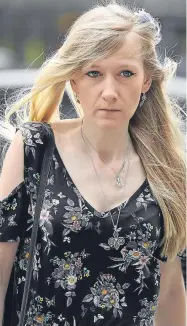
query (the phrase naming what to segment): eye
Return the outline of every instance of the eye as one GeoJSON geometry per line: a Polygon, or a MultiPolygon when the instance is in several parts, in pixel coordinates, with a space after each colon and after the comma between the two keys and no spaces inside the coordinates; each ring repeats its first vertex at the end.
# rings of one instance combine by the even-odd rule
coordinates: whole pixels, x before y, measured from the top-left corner
{"type": "Polygon", "coordinates": [[[90,77],[94,78],[98,76],[99,72],[97,71],[90,71],[87,73],[85,74],[88,75],[90,77]]]}
{"type": "Polygon", "coordinates": [[[136,74],[128,70],[125,70],[120,73],[124,73],[123,76],[128,78],[136,74]]]}

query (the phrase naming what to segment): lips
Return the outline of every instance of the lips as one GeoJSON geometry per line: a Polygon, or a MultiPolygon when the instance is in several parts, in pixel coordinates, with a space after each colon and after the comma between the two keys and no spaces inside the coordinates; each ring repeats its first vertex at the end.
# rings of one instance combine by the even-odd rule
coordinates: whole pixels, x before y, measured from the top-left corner
{"type": "Polygon", "coordinates": [[[102,111],[110,111],[114,112],[117,111],[121,111],[118,109],[99,109],[102,111]]]}

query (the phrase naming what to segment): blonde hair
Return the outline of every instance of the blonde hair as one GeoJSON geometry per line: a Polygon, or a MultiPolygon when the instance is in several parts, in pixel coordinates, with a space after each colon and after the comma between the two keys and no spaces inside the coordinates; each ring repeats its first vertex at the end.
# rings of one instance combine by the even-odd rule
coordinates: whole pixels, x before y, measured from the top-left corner
{"type": "Polygon", "coordinates": [[[147,100],[141,108],[137,110],[129,123],[129,131],[135,148],[143,163],[151,189],[163,213],[165,230],[162,245],[162,254],[172,259],[185,248],[185,243],[185,150],[184,137],[181,131],[182,115],[183,111],[169,96],[166,90],[167,81],[176,73],[177,63],[166,57],[162,63],[155,48],[161,39],[159,22],[143,10],[139,10],[118,4],[114,2],[104,5],[97,5],[87,12],[83,13],[74,23],[67,33],[64,43],[54,55],[45,61],[40,70],[32,88],[28,93],[6,110],[5,119],[1,126],[6,125],[16,113],[19,122],[31,121],[52,122],[60,119],[59,106],[63,98],[64,93],[66,89],[79,117],[83,117],[83,111],[81,105],[77,103],[74,93],[69,82],[73,76],[89,63],[105,57],[113,53],[123,45],[125,37],[128,33],[133,32],[139,35],[142,46],[142,56],[144,60],[144,67],[151,77],[153,81],[147,95],[147,100]]]}

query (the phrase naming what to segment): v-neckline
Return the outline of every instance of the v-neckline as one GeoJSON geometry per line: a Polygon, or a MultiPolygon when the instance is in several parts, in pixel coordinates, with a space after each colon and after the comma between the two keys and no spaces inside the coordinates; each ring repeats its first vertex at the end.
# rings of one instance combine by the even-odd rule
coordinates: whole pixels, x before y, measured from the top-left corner
{"type": "Polygon", "coordinates": [[[65,169],[68,180],[69,178],[70,183],[73,187],[80,195],[83,201],[86,208],[94,214],[96,214],[102,216],[108,215],[110,212],[112,215],[117,213],[121,207],[121,212],[125,209],[127,205],[129,205],[132,201],[140,196],[148,185],[148,182],[147,177],[143,182],[133,194],[126,200],[125,200],[120,204],[116,206],[109,210],[103,211],[105,212],[100,212],[89,203],[81,193],[76,185],[73,180],[73,179],[68,171],[60,154],[56,144],[54,132],[52,127],[48,122],[47,124],[50,128],[53,135],[54,143],[54,152],[56,152],[56,156],[59,164],[62,168],[63,171],[65,169]]]}

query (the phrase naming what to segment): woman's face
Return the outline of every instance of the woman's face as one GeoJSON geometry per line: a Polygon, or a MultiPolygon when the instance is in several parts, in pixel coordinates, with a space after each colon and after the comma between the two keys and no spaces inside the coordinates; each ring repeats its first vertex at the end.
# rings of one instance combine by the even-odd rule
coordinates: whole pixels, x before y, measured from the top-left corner
{"type": "Polygon", "coordinates": [[[84,117],[87,121],[91,120],[97,124],[105,126],[115,127],[126,124],[128,125],[129,121],[134,114],[139,104],[141,93],[147,92],[151,84],[151,79],[144,73],[143,60],[141,57],[141,52],[140,39],[135,33],[131,33],[127,37],[123,46],[118,51],[104,59],[98,61],[86,68],[82,68],[81,75],[71,81],[71,85],[74,91],[78,96],[84,112],[84,117]]]}

